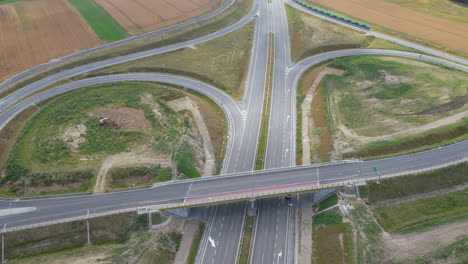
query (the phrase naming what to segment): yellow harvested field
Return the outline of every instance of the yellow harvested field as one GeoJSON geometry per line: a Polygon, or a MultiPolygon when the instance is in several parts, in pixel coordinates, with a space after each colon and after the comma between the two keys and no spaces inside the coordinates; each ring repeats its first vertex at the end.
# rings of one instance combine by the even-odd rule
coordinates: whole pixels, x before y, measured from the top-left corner
{"type": "Polygon", "coordinates": [[[222,4],[225,0],[94,0],[98,4],[108,12],[122,27],[126,29],[129,34],[137,34],[162,28],[193,18],[208,12],[214,10],[222,4]]]}
{"type": "Polygon", "coordinates": [[[468,25],[466,24],[453,21],[432,16],[409,9],[388,2],[384,0],[307,0],[312,4],[316,3],[333,9],[346,14],[407,34],[411,35],[436,43],[441,44],[447,47],[465,52],[468,52],[468,25]]]}
{"type": "Polygon", "coordinates": [[[0,82],[13,75],[28,69],[36,65],[48,62],[51,59],[67,55],[76,51],[96,46],[101,43],[98,37],[77,10],[66,0],[44,0],[40,1],[23,2],[12,4],[0,5],[0,82]]]}

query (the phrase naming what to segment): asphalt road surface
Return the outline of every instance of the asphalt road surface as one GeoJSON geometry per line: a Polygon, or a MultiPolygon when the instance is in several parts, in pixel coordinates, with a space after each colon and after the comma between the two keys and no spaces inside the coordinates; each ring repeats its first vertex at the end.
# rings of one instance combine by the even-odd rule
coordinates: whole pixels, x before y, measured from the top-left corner
{"type": "MultiPolygon", "coordinates": [[[[182,203],[188,198],[206,195],[232,195],[228,192],[251,190],[255,188],[268,188],[308,182],[329,183],[374,177],[373,168],[377,167],[382,175],[406,172],[467,160],[468,140],[429,151],[378,160],[316,166],[293,167],[295,163],[296,89],[298,80],[305,70],[323,61],[339,57],[369,54],[403,56],[438,63],[467,72],[468,67],[435,57],[400,51],[352,49],[330,52],[310,57],[296,64],[291,62],[287,23],[283,0],[256,1],[249,14],[234,24],[219,31],[197,39],[164,47],[97,62],[61,72],[24,87],[0,101],[0,129],[17,114],[28,106],[64,92],[102,83],[134,80],[171,83],[196,90],[208,96],[223,108],[229,122],[229,138],[222,173],[245,173],[185,181],[174,182],[148,189],[106,194],[47,199],[0,201],[0,209],[26,207],[36,207],[34,211],[14,215],[0,216],[0,225],[11,227],[86,214],[89,210],[99,212],[155,204],[182,203]],[[69,83],[35,94],[34,93],[50,85],[77,75],[117,64],[167,52],[219,37],[243,26],[256,16],[254,41],[244,97],[239,103],[214,87],[188,78],[159,74],[124,74],[92,78],[69,83]],[[275,170],[252,172],[255,160],[262,112],[268,54],[268,33],[274,33],[274,70],[272,96],[272,105],[265,163],[265,169],[284,168],[275,170]]],[[[280,196],[260,201],[256,232],[252,252],[251,263],[292,263],[294,248],[294,230],[290,228],[294,220],[295,200],[287,201],[280,196]]],[[[230,205],[225,204],[213,206],[196,263],[235,263],[237,259],[246,206],[245,201],[230,205]]],[[[415,47],[412,43],[400,41],[404,45],[415,47]]],[[[432,51],[436,56],[445,55],[432,51]]]]}

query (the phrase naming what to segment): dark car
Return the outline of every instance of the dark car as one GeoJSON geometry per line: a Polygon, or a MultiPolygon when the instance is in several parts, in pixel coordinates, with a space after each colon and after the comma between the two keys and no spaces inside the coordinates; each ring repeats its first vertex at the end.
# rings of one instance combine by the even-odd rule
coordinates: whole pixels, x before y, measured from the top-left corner
{"type": "Polygon", "coordinates": [[[291,194],[286,194],[285,197],[285,199],[289,199],[287,200],[291,199],[291,194]]]}

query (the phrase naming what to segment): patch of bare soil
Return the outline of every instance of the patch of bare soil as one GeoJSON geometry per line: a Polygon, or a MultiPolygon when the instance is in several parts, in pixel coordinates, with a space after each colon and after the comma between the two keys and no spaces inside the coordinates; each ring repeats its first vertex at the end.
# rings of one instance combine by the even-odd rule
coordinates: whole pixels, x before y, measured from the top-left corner
{"type": "Polygon", "coordinates": [[[102,118],[107,118],[118,126],[118,128],[125,131],[146,130],[150,128],[150,122],[145,118],[143,110],[127,107],[112,108],[110,107],[97,107],[91,114],[92,116],[102,118]]]}
{"type": "Polygon", "coordinates": [[[431,253],[437,250],[448,246],[468,236],[468,221],[463,222],[457,222],[443,225],[430,230],[429,231],[413,233],[402,235],[393,235],[386,233],[383,234],[383,247],[389,256],[394,259],[411,259],[431,253]]]}
{"type": "Polygon", "coordinates": [[[108,172],[110,168],[115,167],[124,167],[138,165],[159,164],[164,167],[168,167],[172,165],[170,157],[164,156],[160,156],[145,147],[141,147],[138,149],[136,149],[131,152],[124,152],[114,155],[107,157],[103,162],[97,176],[96,183],[94,188],[93,193],[102,193],[105,191],[108,172]]]}
{"type": "Polygon", "coordinates": [[[176,111],[187,110],[191,112],[196,125],[201,136],[203,141],[203,145],[205,161],[202,175],[205,176],[213,175],[215,167],[215,158],[208,129],[198,108],[192,100],[188,97],[182,97],[168,102],[168,105],[176,111]]]}
{"type": "Polygon", "coordinates": [[[78,124],[78,125],[66,127],[62,132],[60,136],[60,138],[66,142],[68,144],[72,151],[76,152],[79,148],[79,144],[83,143],[86,139],[82,136],[86,134],[86,126],[83,124],[78,124]]]}

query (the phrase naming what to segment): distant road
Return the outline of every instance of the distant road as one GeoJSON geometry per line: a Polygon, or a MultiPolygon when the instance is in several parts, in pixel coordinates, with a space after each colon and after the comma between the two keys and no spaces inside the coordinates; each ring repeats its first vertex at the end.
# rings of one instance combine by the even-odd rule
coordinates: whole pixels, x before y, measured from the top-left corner
{"type": "Polygon", "coordinates": [[[163,33],[205,20],[217,15],[232,6],[235,0],[227,0],[225,4],[219,8],[202,16],[163,28],[142,34],[132,36],[128,38],[85,50],[80,51],[63,57],[53,59],[46,63],[37,66],[15,75],[9,78],[0,84],[0,91],[10,85],[16,82],[26,78],[50,66],[81,56],[88,54],[92,52],[108,48],[129,42],[140,39],[145,37],[154,36],[163,33]]]}

